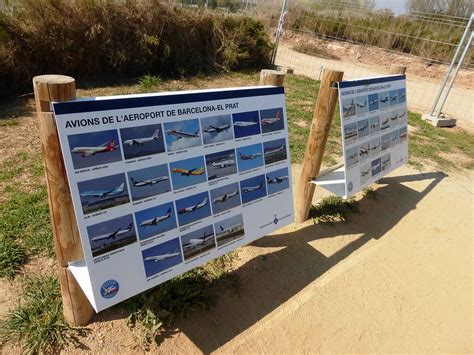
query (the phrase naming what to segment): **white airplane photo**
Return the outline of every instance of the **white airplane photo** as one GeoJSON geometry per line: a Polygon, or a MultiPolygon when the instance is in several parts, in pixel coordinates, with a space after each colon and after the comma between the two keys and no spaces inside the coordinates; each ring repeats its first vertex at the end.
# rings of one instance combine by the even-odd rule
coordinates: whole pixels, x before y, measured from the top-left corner
{"type": "Polygon", "coordinates": [[[228,130],[231,126],[228,124],[223,124],[225,125],[217,126],[210,125],[202,130],[205,132],[208,133],[212,133],[217,134],[228,130]]]}
{"type": "Polygon", "coordinates": [[[81,154],[82,157],[85,157],[97,154],[98,153],[102,153],[109,152],[113,151],[119,147],[116,145],[114,140],[110,141],[106,142],[99,146],[93,147],[76,147],[71,150],[72,153],[81,154]]]}
{"type": "Polygon", "coordinates": [[[165,254],[159,255],[155,255],[147,257],[144,258],[144,261],[149,261],[158,262],[167,259],[172,258],[176,256],[180,256],[181,254],[182,253],[178,250],[176,250],[176,251],[165,254]]]}
{"type": "Polygon", "coordinates": [[[184,249],[193,249],[200,245],[202,245],[209,240],[214,239],[214,235],[212,232],[208,234],[204,233],[203,237],[201,238],[195,238],[191,239],[185,244],[183,246],[184,249]]]}
{"type": "Polygon", "coordinates": [[[276,154],[284,150],[285,150],[285,144],[282,144],[282,145],[276,148],[268,150],[265,153],[265,155],[269,155],[276,154]]]}
{"type": "Polygon", "coordinates": [[[243,192],[246,193],[258,190],[262,188],[263,188],[264,184],[262,183],[260,183],[260,184],[256,186],[244,187],[242,189],[243,192]]]}
{"type": "Polygon", "coordinates": [[[236,190],[230,193],[225,194],[216,198],[211,201],[214,203],[223,203],[230,199],[231,198],[239,194],[239,192],[240,191],[236,190]]]}
{"type": "Polygon", "coordinates": [[[241,160],[252,160],[257,158],[263,155],[261,154],[263,153],[258,153],[247,155],[240,153],[239,152],[239,156],[241,160]]]}
{"type": "Polygon", "coordinates": [[[98,241],[108,239],[115,239],[115,238],[126,234],[132,231],[133,225],[133,223],[130,223],[127,228],[123,229],[121,227],[115,231],[111,233],[101,235],[91,238],[91,241],[98,241]]]}
{"type": "Polygon", "coordinates": [[[182,214],[192,212],[207,205],[208,203],[208,199],[206,196],[203,201],[199,203],[192,206],[186,207],[179,210],[178,209],[178,214],[182,214]]]}
{"type": "Polygon", "coordinates": [[[262,125],[270,125],[275,123],[281,120],[280,113],[278,110],[275,115],[275,117],[266,118],[262,118],[261,123],[262,121],[262,125]]]}
{"type": "Polygon", "coordinates": [[[269,178],[267,175],[267,181],[269,184],[273,184],[277,183],[278,184],[284,182],[286,180],[288,180],[288,176],[284,176],[272,178],[269,178]]]}
{"type": "Polygon", "coordinates": [[[158,177],[145,180],[135,180],[132,176],[131,179],[133,186],[137,187],[152,186],[159,183],[160,182],[164,181],[169,180],[169,177],[167,176],[160,176],[158,177]]]}
{"type": "Polygon", "coordinates": [[[211,165],[212,166],[218,168],[223,168],[231,166],[235,166],[236,164],[235,160],[233,159],[227,159],[229,160],[225,160],[216,162],[212,162],[211,165]]]}
{"type": "Polygon", "coordinates": [[[92,197],[103,198],[109,196],[114,196],[122,194],[124,190],[125,183],[120,184],[120,185],[108,190],[97,190],[87,191],[80,193],[80,196],[85,197],[92,197]]]}
{"type": "Polygon", "coordinates": [[[235,121],[233,125],[237,127],[242,127],[240,128],[247,127],[256,125],[260,122],[256,121],[249,121],[251,122],[245,121],[235,121]]]}
{"type": "Polygon", "coordinates": [[[169,208],[166,214],[161,216],[158,216],[154,218],[141,222],[140,225],[142,227],[152,226],[156,225],[165,220],[171,217],[171,208],[169,208]]]}
{"type": "Polygon", "coordinates": [[[167,135],[175,136],[177,138],[175,139],[190,138],[199,138],[199,130],[197,130],[193,133],[186,132],[172,129],[173,130],[168,130],[166,131],[167,135]]]}
{"type": "Polygon", "coordinates": [[[123,144],[129,146],[142,146],[146,143],[159,139],[159,129],[156,129],[152,136],[148,137],[136,138],[125,140],[123,144]]]}

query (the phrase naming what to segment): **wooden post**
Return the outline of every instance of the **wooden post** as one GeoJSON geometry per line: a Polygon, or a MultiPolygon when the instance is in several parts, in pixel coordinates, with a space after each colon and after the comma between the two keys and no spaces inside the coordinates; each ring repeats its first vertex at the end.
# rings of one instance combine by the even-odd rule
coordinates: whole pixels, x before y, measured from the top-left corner
{"type": "Polygon", "coordinates": [[[303,162],[302,171],[297,183],[296,196],[296,223],[303,223],[308,217],[312,199],[314,193],[315,185],[309,182],[311,179],[317,177],[320,171],[322,161],[338,97],[338,91],[335,83],[341,81],[343,77],[343,72],[324,69],[318,97],[315,108],[311,127],[303,162]]]}
{"type": "Polygon", "coordinates": [[[405,74],[407,67],[405,66],[392,64],[389,69],[389,73],[390,75],[399,74],[405,74]]]}
{"type": "Polygon", "coordinates": [[[58,75],[42,75],[33,78],[33,83],[39,126],[39,130],[42,147],[45,168],[51,219],[58,265],[58,271],[61,288],[64,315],[67,323],[74,326],[79,326],[88,324],[94,312],[92,307],[70,271],[67,267],[69,262],[83,259],[83,253],[78,230],[60,147],[54,116],[51,110],[51,102],[69,101],[76,98],[75,80],[71,77],[58,75]]]}
{"type": "Polygon", "coordinates": [[[283,86],[284,76],[285,78],[285,73],[280,71],[263,69],[265,70],[261,70],[259,85],[283,86]]]}

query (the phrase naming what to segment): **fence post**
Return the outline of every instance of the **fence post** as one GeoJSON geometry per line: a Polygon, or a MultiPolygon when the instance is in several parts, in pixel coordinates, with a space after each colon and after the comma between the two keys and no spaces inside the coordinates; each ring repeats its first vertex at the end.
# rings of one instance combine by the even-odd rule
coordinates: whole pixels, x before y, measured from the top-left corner
{"type": "Polygon", "coordinates": [[[338,90],[335,83],[342,80],[343,76],[343,72],[325,69],[323,74],[319,92],[313,116],[312,123],[304,157],[302,169],[297,185],[296,192],[296,223],[303,223],[308,217],[315,186],[315,185],[309,182],[319,174],[324,153],[338,97],[338,90]]]}
{"type": "Polygon", "coordinates": [[[389,75],[400,74],[404,74],[406,73],[407,67],[405,66],[392,64],[389,69],[389,75]]]}
{"type": "Polygon", "coordinates": [[[283,86],[284,79],[285,75],[285,73],[280,71],[275,70],[263,69],[265,70],[261,70],[260,74],[259,85],[283,86]]]}
{"type": "Polygon", "coordinates": [[[64,166],[54,116],[51,110],[51,102],[69,101],[76,98],[75,80],[71,77],[58,75],[42,75],[33,78],[33,83],[39,127],[39,131],[43,154],[48,193],[51,220],[56,252],[63,305],[64,316],[67,323],[74,326],[79,326],[88,324],[94,312],[92,307],[71,273],[67,267],[69,262],[83,259],[83,253],[64,166]]]}

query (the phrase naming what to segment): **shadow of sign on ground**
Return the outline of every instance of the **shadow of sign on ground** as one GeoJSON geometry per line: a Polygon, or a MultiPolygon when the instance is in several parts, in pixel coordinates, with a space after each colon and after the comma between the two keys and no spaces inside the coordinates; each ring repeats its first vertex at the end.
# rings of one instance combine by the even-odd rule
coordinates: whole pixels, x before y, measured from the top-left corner
{"type": "Polygon", "coordinates": [[[380,239],[419,203],[446,175],[442,173],[421,173],[407,176],[383,178],[379,182],[386,185],[378,189],[376,200],[366,197],[359,202],[360,214],[353,214],[349,223],[342,222],[331,225],[320,224],[310,225],[291,233],[283,233],[265,237],[255,242],[254,246],[262,248],[283,248],[275,251],[253,258],[237,270],[241,280],[241,290],[239,295],[230,293],[220,297],[216,307],[208,312],[194,314],[188,318],[177,320],[175,324],[176,329],[170,329],[157,339],[158,343],[179,329],[204,353],[212,352],[225,344],[266,316],[336,265],[350,256],[372,239],[380,239]],[[309,243],[321,239],[349,235],[359,235],[329,257],[312,247],[309,243]],[[419,180],[431,180],[423,191],[419,192],[404,185],[402,183],[419,180]]]}

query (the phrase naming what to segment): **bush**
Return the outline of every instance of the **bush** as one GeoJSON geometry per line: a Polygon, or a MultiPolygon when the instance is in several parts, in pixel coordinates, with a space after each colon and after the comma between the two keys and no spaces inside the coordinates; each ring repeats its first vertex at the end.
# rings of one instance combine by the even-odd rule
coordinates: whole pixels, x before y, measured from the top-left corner
{"type": "Polygon", "coordinates": [[[65,0],[20,0],[0,14],[0,98],[27,90],[31,91],[31,77],[47,73],[59,73],[73,76],[79,79],[91,78],[106,79],[112,77],[124,77],[151,75],[172,77],[246,68],[261,68],[269,63],[272,46],[262,23],[247,17],[203,10],[172,7],[153,0],[144,2],[128,1],[121,3],[80,0],[72,2],[65,0]]]}

